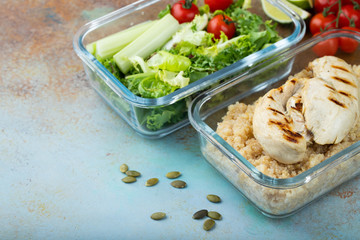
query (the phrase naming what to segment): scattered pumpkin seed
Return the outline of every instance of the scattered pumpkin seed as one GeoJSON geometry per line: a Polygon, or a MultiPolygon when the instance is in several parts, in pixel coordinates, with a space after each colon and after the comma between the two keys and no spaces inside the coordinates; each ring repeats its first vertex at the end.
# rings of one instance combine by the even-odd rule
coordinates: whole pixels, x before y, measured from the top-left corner
{"type": "Polygon", "coordinates": [[[127,171],[126,172],[127,177],[128,176],[135,177],[139,177],[141,175],[140,172],[133,170],[129,170],[127,171]]]}
{"type": "Polygon", "coordinates": [[[159,178],[151,178],[147,180],[145,184],[145,186],[153,186],[157,184],[159,180],[157,179],[159,178]]]}
{"type": "Polygon", "coordinates": [[[156,220],[160,220],[166,217],[166,213],[162,212],[156,212],[151,215],[151,219],[156,220]]]}
{"type": "Polygon", "coordinates": [[[193,219],[202,219],[208,215],[208,210],[204,209],[202,210],[200,210],[194,213],[193,215],[193,219]]]}
{"type": "Polygon", "coordinates": [[[207,219],[204,223],[203,225],[203,229],[207,231],[211,230],[214,226],[215,225],[215,221],[211,219],[207,219]]]}
{"type": "Polygon", "coordinates": [[[181,174],[179,171],[171,171],[170,173],[169,171],[166,175],[167,178],[172,179],[178,178],[181,174]]]}
{"type": "Polygon", "coordinates": [[[181,180],[174,180],[176,181],[172,181],[171,184],[173,187],[178,188],[185,188],[187,184],[185,184],[187,183],[181,180]]]}
{"type": "Polygon", "coordinates": [[[208,211],[208,212],[207,216],[215,220],[221,220],[222,218],[221,214],[215,211],[208,211]]]}
{"type": "Polygon", "coordinates": [[[120,170],[122,173],[126,173],[127,170],[128,172],[128,165],[127,164],[123,164],[120,166],[120,170]]]}
{"type": "Polygon", "coordinates": [[[209,194],[208,196],[207,194],[207,198],[210,202],[217,203],[221,202],[221,198],[218,196],[213,194],[209,194]]]}
{"type": "Polygon", "coordinates": [[[136,178],[131,176],[127,176],[127,177],[122,178],[122,181],[125,183],[132,183],[136,181],[136,178]]]}

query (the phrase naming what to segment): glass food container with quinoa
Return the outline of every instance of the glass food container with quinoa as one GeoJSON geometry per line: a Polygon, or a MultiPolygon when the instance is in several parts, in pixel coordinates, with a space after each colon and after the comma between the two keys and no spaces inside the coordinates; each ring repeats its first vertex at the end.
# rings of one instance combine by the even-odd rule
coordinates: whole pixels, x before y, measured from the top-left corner
{"type": "Polygon", "coordinates": [[[229,16],[236,27],[235,35],[231,36],[224,34],[218,36],[207,29],[208,23],[217,16],[201,1],[196,2],[200,13],[190,22],[181,23],[171,15],[171,7],[178,1],[170,0],[163,1],[157,0],[140,0],[88,23],[81,28],[74,37],[73,44],[75,51],[82,61],[90,84],[118,115],[138,133],[144,137],[153,138],[163,137],[188,124],[187,108],[190,102],[197,94],[231,78],[262,61],[293,46],[303,38],[305,31],[305,23],[298,15],[279,0],[267,0],[292,20],[287,24],[277,24],[269,19],[263,11],[260,0],[253,0],[250,8],[244,8],[242,0],[234,1],[220,16],[229,16]]]}
{"type": "Polygon", "coordinates": [[[227,179],[266,216],[277,218],[289,216],[313,201],[319,198],[339,185],[351,179],[360,173],[360,116],[359,112],[360,48],[354,48],[351,53],[346,53],[339,48],[334,56],[321,56],[321,49],[328,40],[346,39],[353,42],[356,47],[360,40],[360,34],[350,31],[334,30],[310,39],[290,50],[284,52],[217,87],[199,95],[189,107],[189,120],[199,134],[201,151],[207,161],[227,179]]]}

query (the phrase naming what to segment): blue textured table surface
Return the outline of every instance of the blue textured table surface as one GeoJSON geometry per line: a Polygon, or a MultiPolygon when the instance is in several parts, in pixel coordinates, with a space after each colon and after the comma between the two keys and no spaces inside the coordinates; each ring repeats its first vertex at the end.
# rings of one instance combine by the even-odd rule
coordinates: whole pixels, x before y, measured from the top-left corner
{"type": "Polygon", "coordinates": [[[41,1],[17,2],[6,0],[1,2],[0,15],[0,26],[2,30],[0,41],[2,52],[0,59],[0,222],[0,239],[360,239],[360,201],[359,177],[337,188],[319,200],[292,216],[284,219],[270,219],[261,214],[228,182],[207,163],[201,155],[196,131],[189,126],[167,137],[157,140],[148,140],[139,136],[103,102],[87,83],[80,59],[74,53],[71,43],[74,32],[89,20],[132,2],[128,1],[109,1],[105,2],[79,1],[72,3],[65,1],[41,1]],[[193,213],[204,208],[222,213],[223,219],[216,222],[215,228],[208,232],[202,229],[203,220],[192,220],[193,213]],[[128,164],[131,169],[140,171],[142,175],[136,183],[126,184],[121,181],[124,176],[118,169],[122,163],[128,164]],[[180,179],[186,181],[188,185],[185,189],[176,189],[170,186],[170,180],[165,177],[166,172],[178,170],[182,173],[180,179]],[[166,212],[167,218],[160,221],[150,220],[150,214],[158,211],[166,212]],[[210,203],[206,198],[206,194],[217,194],[224,200],[218,204],[210,203]],[[146,180],[153,177],[159,178],[159,183],[152,187],[145,187],[146,180]]]}

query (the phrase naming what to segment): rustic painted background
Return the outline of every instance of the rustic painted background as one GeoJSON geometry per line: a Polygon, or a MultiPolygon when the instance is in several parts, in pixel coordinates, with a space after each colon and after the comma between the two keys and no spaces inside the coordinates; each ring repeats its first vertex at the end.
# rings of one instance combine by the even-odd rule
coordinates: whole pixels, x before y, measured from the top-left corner
{"type": "Polygon", "coordinates": [[[224,179],[204,161],[199,151],[197,135],[190,126],[166,138],[154,141],[141,138],[120,119],[95,93],[88,85],[81,61],[75,54],[72,47],[72,38],[75,32],[87,22],[134,1],[129,0],[89,1],[40,0],[18,1],[1,0],[0,5],[0,172],[0,239],[360,239],[360,202],[359,177],[329,193],[323,198],[291,217],[277,220],[264,217],[224,179]],[[202,231],[202,222],[191,219],[192,213],[203,208],[219,211],[224,217],[211,232],[202,231]],[[141,172],[142,176],[135,184],[127,185],[121,182],[122,175],[119,171],[119,166],[126,162],[131,168],[141,172]],[[188,183],[188,187],[180,190],[170,187],[169,180],[164,177],[165,172],[176,170],[183,172],[181,179],[188,183]],[[215,205],[205,200],[208,193],[219,194],[224,201],[220,204],[215,205]],[[157,223],[148,217],[155,211],[167,212],[167,218],[157,223]],[[157,186],[148,189],[144,185],[145,181],[153,176],[161,179],[157,186]]]}

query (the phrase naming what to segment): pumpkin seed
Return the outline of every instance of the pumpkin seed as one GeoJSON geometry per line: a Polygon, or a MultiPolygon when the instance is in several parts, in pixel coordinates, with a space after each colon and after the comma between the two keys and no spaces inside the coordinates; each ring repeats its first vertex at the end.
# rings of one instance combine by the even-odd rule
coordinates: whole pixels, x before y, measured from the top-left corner
{"type": "Polygon", "coordinates": [[[209,217],[215,220],[221,220],[222,218],[221,214],[215,211],[209,211],[207,215],[209,217]]]}
{"type": "Polygon", "coordinates": [[[171,184],[173,187],[178,188],[185,188],[187,184],[185,184],[187,183],[181,180],[174,180],[176,181],[172,181],[171,184]]]}
{"type": "Polygon", "coordinates": [[[166,175],[167,178],[172,179],[178,178],[181,174],[179,171],[171,171],[173,172],[168,172],[166,175]]]}
{"type": "Polygon", "coordinates": [[[129,170],[127,171],[126,172],[127,177],[128,176],[135,177],[139,177],[141,175],[140,172],[133,170],[129,170]]]}
{"type": "Polygon", "coordinates": [[[211,230],[214,226],[215,225],[215,221],[211,219],[207,219],[204,223],[203,225],[203,229],[207,231],[211,230]]]}
{"type": "Polygon", "coordinates": [[[131,176],[126,176],[128,177],[125,177],[121,180],[125,183],[132,183],[136,181],[136,178],[131,176]]]}
{"type": "Polygon", "coordinates": [[[127,170],[128,172],[128,165],[127,164],[123,164],[120,166],[120,170],[122,173],[126,173],[127,170]]]}
{"type": "Polygon", "coordinates": [[[159,178],[151,178],[147,180],[145,184],[145,186],[153,186],[157,184],[159,180],[157,179],[159,178]]]}
{"type": "Polygon", "coordinates": [[[162,212],[156,212],[151,215],[151,219],[156,220],[160,220],[166,217],[166,213],[162,212]]]}
{"type": "Polygon", "coordinates": [[[210,202],[217,203],[221,202],[221,198],[218,196],[213,194],[209,194],[208,196],[207,194],[207,198],[210,202]]]}
{"type": "Polygon", "coordinates": [[[208,215],[208,210],[204,209],[202,210],[200,210],[194,213],[193,215],[193,219],[202,219],[206,216],[208,215]]]}

